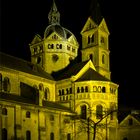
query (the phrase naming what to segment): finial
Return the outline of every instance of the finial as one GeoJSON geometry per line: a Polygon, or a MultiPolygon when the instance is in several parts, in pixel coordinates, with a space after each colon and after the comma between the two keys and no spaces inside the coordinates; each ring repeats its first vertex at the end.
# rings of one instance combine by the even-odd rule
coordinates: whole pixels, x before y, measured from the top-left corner
{"type": "Polygon", "coordinates": [[[58,10],[57,11],[57,7],[55,3],[55,0],[53,0],[53,3],[50,11],[48,15],[49,23],[50,24],[60,24],[60,14],[58,10]]]}

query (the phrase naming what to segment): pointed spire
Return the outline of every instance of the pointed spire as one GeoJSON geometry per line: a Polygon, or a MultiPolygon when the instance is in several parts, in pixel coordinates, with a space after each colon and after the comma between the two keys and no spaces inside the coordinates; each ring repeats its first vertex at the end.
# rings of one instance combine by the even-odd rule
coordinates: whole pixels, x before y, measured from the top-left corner
{"type": "Polygon", "coordinates": [[[58,10],[57,11],[57,7],[55,3],[55,0],[53,0],[53,3],[50,11],[48,15],[49,23],[50,24],[60,24],[60,14],[58,10]]]}
{"type": "Polygon", "coordinates": [[[91,1],[90,10],[90,14],[92,18],[95,22],[97,24],[99,24],[103,18],[103,17],[101,13],[100,5],[98,1],[99,0],[93,0],[91,1]]]}

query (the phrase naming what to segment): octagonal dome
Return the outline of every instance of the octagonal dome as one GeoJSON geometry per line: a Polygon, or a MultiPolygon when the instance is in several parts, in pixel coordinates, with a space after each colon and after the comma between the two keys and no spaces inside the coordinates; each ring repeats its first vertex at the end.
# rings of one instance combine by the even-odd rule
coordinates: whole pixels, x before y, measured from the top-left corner
{"type": "Polygon", "coordinates": [[[59,35],[65,39],[67,39],[71,36],[74,36],[75,37],[73,33],[72,33],[67,29],[58,24],[52,24],[50,25],[46,28],[46,29],[44,33],[44,38],[46,38],[51,34],[54,32],[55,32],[59,35]]]}

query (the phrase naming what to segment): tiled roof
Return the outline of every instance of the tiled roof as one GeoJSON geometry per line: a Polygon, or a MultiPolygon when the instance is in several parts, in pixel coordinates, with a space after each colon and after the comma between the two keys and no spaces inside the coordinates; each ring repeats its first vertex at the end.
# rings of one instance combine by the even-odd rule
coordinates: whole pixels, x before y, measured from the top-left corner
{"type": "Polygon", "coordinates": [[[87,81],[91,80],[100,81],[110,81],[108,79],[101,75],[97,72],[91,68],[90,68],[76,81],[87,81]]]}
{"type": "Polygon", "coordinates": [[[52,76],[41,69],[39,66],[35,65],[34,65],[30,62],[26,61],[22,59],[17,58],[3,53],[1,51],[0,53],[0,66],[6,67],[9,68],[20,71],[34,75],[42,77],[48,79],[53,80],[52,76]]]}

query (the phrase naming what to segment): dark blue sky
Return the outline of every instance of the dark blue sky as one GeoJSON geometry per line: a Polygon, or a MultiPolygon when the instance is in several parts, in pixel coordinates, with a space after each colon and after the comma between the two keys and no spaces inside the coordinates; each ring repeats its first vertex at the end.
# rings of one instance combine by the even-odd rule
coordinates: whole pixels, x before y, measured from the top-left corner
{"type": "MultiPolygon", "coordinates": [[[[110,50],[110,56],[112,77],[112,81],[119,84],[119,102],[122,104],[126,104],[130,106],[140,106],[139,103],[140,96],[139,89],[139,78],[140,80],[139,71],[139,33],[140,29],[139,24],[139,14],[136,3],[128,1],[116,0],[99,0],[102,14],[104,17],[108,26],[110,33],[110,40],[109,44],[110,50]]],[[[1,16],[1,38],[0,36],[1,45],[0,50],[6,53],[29,60],[30,53],[28,44],[31,42],[35,34],[38,33],[43,37],[43,34],[48,24],[48,13],[52,4],[52,0],[21,0],[17,1],[5,0],[1,2],[1,16]]],[[[68,29],[73,32],[80,43],[81,43],[81,37],[80,33],[87,19],[90,15],[90,11],[92,7],[92,0],[55,0],[58,9],[61,15],[60,23],[64,27],[68,29]]]]}

